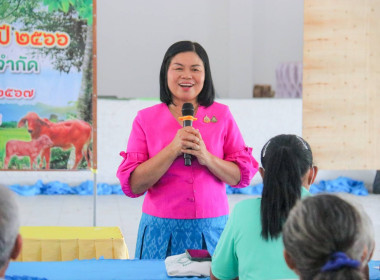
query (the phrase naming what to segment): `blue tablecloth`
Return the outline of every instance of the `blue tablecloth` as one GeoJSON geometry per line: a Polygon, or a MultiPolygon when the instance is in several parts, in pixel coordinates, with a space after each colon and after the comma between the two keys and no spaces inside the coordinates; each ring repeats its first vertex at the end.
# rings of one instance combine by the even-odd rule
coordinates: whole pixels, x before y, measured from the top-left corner
{"type": "MultiPolygon", "coordinates": [[[[137,280],[188,279],[200,279],[205,280],[210,278],[186,277],[169,277],[166,272],[164,261],[160,260],[80,260],[82,261],[74,260],[76,261],[56,262],[11,262],[9,267],[6,272],[6,276],[30,276],[23,278],[11,277],[10,279],[18,280],[19,279],[32,280],[36,279],[59,280],[109,280],[113,279],[116,280],[137,280]]],[[[380,261],[370,261],[369,266],[371,280],[380,280],[380,261]]]]}
{"type": "Polygon", "coordinates": [[[370,279],[373,280],[380,280],[380,261],[371,261],[369,264],[370,275],[370,279]]]}
{"type": "Polygon", "coordinates": [[[170,277],[167,275],[165,265],[163,260],[77,260],[72,261],[56,262],[11,262],[6,272],[6,276],[11,276],[11,279],[17,280],[22,278],[18,278],[13,276],[27,276],[50,280],[120,280],[147,280],[178,279],[190,279],[194,280],[199,279],[205,280],[210,278],[186,277],[170,277]]]}

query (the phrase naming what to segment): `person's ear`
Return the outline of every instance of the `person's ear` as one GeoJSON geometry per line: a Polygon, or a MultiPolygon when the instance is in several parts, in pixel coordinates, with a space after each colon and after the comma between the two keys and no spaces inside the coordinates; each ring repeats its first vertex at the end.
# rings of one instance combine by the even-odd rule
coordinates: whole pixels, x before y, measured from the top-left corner
{"type": "Polygon", "coordinates": [[[308,177],[308,184],[311,185],[313,184],[317,176],[318,171],[318,167],[316,166],[312,166],[310,169],[310,171],[308,177]]]}
{"type": "Polygon", "coordinates": [[[370,252],[370,258],[369,256],[368,260],[371,260],[374,253],[374,249],[373,247],[371,254],[370,252]]]}
{"type": "Polygon", "coordinates": [[[262,178],[263,179],[264,179],[264,175],[265,171],[264,168],[260,167],[259,168],[259,172],[262,178]]]}
{"type": "Polygon", "coordinates": [[[366,246],[365,245],[361,259],[361,265],[362,263],[361,271],[363,272],[364,276],[363,280],[364,279],[370,279],[369,276],[369,262],[372,257],[373,251],[375,250],[372,250],[371,254],[370,252],[370,256],[371,257],[367,258],[368,254],[368,247],[366,246]]]}
{"type": "Polygon", "coordinates": [[[366,261],[368,261],[366,262],[370,261],[373,255],[374,251],[374,248],[371,253],[370,251],[370,253],[369,258],[367,258],[368,252],[368,248],[369,247],[365,246],[361,259],[361,261],[362,263],[366,261]]]}
{"type": "Polygon", "coordinates": [[[11,259],[16,260],[20,253],[21,253],[22,245],[22,238],[20,234],[19,233],[16,239],[14,247],[11,254],[11,259]]]}
{"type": "Polygon", "coordinates": [[[296,271],[296,266],[293,260],[290,256],[286,250],[283,251],[285,261],[287,265],[291,270],[296,271]]]}

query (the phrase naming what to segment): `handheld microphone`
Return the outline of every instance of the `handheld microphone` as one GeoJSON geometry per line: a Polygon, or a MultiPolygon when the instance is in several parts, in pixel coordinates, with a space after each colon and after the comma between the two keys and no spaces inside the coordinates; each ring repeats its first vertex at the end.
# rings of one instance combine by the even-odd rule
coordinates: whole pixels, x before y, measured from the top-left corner
{"type": "MultiPolygon", "coordinates": [[[[192,124],[193,120],[197,120],[193,118],[194,112],[194,107],[192,103],[184,103],[182,107],[182,115],[183,117],[179,119],[183,120],[183,127],[192,126],[192,124]]],[[[191,166],[191,155],[185,153],[184,156],[185,166],[191,166]]]]}

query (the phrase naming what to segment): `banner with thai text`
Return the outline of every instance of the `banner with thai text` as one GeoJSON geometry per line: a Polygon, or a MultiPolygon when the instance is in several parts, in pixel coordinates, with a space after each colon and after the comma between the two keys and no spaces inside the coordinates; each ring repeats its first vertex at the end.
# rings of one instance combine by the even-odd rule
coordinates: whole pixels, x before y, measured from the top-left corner
{"type": "Polygon", "coordinates": [[[93,126],[96,119],[96,100],[94,92],[93,50],[93,0],[11,0],[3,1],[0,7],[0,170],[48,170],[87,169],[97,165],[92,156],[96,148],[93,144],[96,136],[93,126]]]}

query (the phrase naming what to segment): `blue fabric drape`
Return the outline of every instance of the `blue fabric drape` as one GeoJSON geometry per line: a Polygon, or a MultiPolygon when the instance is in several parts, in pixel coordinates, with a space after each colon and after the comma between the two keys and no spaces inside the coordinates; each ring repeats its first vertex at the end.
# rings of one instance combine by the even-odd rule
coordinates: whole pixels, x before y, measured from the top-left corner
{"type": "MultiPolygon", "coordinates": [[[[89,180],[83,182],[77,186],[70,186],[64,182],[55,181],[43,184],[42,180],[38,180],[34,185],[23,185],[15,184],[8,187],[18,194],[23,196],[44,195],[93,195],[93,181],[89,180]]],[[[347,177],[338,177],[337,179],[331,180],[322,180],[317,184],[313,184],[310,189],[310,192],[314,194],[321,192],[344,192],[362,196],[368,195],[368,191],[362,181],[357,181],[347,177]]],[[[262,194],[263,184],[258,184],[253,186],[249,186],[245,188],[234,188],[226,184],[226,194],[237,194],[260,195],[262,194]]],[[[97,194],[99,195],[124,194],[121,188],[120,184],[97,183],[97,194]]]]}

